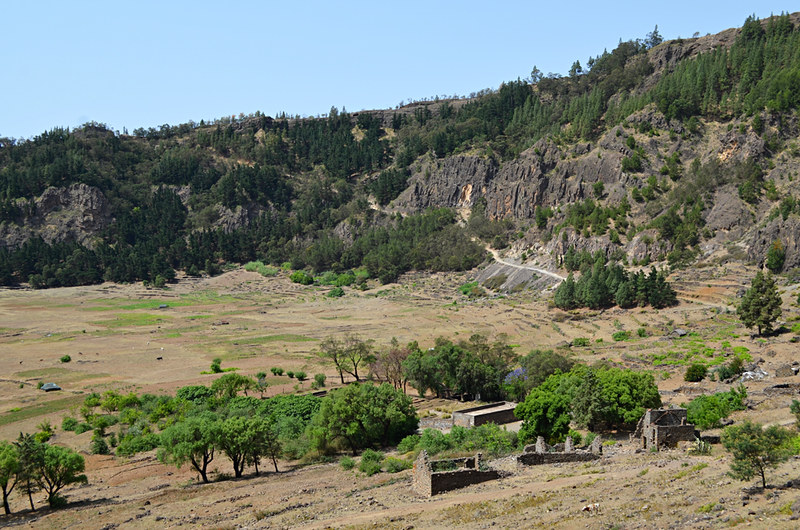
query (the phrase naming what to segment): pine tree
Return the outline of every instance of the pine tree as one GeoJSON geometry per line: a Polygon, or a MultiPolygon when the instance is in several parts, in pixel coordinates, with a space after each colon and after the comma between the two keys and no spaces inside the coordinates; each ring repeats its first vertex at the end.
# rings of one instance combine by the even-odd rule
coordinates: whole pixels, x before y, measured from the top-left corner
{"type": "Polygon", "coordinates": [[[772,332],[772,324],[781,316],[781,300],[773,277],[768,272],[765,276],[760,270],[756,275],[737,308],[737,313],[743,324],[749,328],[757,327],[759,335],[772,332]]]}

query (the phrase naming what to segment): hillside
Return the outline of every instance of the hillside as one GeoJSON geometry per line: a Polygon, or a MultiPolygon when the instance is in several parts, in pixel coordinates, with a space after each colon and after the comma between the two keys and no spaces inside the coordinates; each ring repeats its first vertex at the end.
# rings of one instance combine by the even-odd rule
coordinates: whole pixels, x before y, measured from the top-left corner
{"type": "Polygon", "coordinates": [[[591,58],[584,69],[577,60],[568,77],[543,76],[535,69],[527,81],[513,81],[469,99],[419,102],[397,109],[350,114],[333,108],[328,116],[311,119],[257,115],[118,133],[94,122],[74,131],[55,129],[28,141],[0,141],[0,284],[28,282],[37,287],[90,284],[102,281],[169,281],[179,269],[193,275],[214,274],[225,264],[259,260],[319,272],[364,268],[371,277],[388,283],[407,270],[467,270],[484,260],[486,242],[519,258],[557,269],[568,249],[597,251],[633,265],[667,260],[671,265],[743,259],[758,265],[776,240],[785,248],[784,271],[800,265],[798,212],[800,151],[797,110],[800,99],[799,17],[796,13],[760,21],[748,18],[743,27],[699,38],[662,42],[657,31],[591,58]]]}

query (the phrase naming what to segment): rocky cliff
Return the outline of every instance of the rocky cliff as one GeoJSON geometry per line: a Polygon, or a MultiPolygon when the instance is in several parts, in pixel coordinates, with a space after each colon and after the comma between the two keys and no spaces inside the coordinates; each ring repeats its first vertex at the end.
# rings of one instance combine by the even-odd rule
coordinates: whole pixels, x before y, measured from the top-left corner
{"type": "Polygon", "coordinates": [[[0,243],[9,248],[16,248],[32,237],[40,237],[48,243],[67,241],[75,241],[91,248],[94,243],[94,238],[112,222],[108,200],[98,188],[82,184],[74,184],[63,188],[49,187],[35,200],[32,214],[16,222],[0,222],[0,243]]]}

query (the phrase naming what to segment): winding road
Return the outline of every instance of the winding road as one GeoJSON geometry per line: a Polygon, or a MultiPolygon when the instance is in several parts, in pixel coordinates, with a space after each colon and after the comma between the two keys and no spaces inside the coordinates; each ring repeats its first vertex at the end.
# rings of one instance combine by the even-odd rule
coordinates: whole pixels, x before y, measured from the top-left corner
{"type": "Polygon", "coordinates": [[[506,266],[525,270],[529,270],[551,277],[560,281],[564,281],[566,278],[552,272],[537,267],[517,264],[506,261],[500,257],[498,251],[487,246],[487,250],[491,253],[495,261],[506,266]]]}

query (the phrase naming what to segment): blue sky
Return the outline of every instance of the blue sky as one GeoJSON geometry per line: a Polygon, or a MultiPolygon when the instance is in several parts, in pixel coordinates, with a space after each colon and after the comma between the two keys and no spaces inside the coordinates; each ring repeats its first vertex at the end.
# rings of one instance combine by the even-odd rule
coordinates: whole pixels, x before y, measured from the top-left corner
{"type": "Polygon", "coordinates": [[[48,1],[4,2],[0,26],[0,42],[4,55],[0,78],[0,137],[30,138],[56,126],[75,127],[92,119],[119,130],[196,121],[243,113],[319,115],[334,107],[354,110],[395,107],[402,101],[444,95],[463,95],[529,75],[534,64],[543,72],[565,73],[577,58],[584,66],[588,57],[613,49],[621,39],[642,38],[656,26],[666,39],[711,33],[740,25],[750,13],[762,18],[795,8],[779,2],[707,1],[636,2],[438,1],[251,1],[95,1],[48,1]]]}

